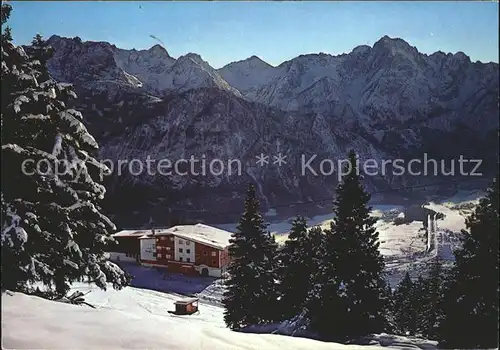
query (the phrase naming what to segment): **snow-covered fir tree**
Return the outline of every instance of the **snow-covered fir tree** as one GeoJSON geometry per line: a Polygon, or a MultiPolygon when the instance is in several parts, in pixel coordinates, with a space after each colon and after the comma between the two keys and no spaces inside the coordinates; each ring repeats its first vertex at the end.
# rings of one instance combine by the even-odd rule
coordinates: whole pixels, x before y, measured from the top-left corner
{"type": "MultiPolygon", "coordinates": [[[[29,282],[42,282],[59,297],[65,295],[72,281],[80,280],[84,277],[102,288],[112,282],[117,289],[128,283],[128,276],[116,265],[108,261],[105,252],[108,243],[115,242],[111,235],[116,227],[102,212],[98,204],[105,194],[105,188],[93,179],[101,172],[109,171],[92,156],[99,146],[84,126],[81,112],[66,107],[68,99],[76,97],[70,85],[57,83],[51,79],[40,61],[44,56],[30,57],[22,47],[16,46],[2,34],[2,90],[1,114],[2,162],[1,194],[2,198],[2,227],[1,238],[2,260],[2,289],[25,290],[29,282]]],[[[29,52],[41,54],[46,49],[37,47],[29,52]]],[[[2,4],[2,26],[4,23],[4,13],[2,4]]]]}
{"type": "Polygon", "coordinates": [[[441,259],[437,256],[429,263],[428,270],[428,276],[420,280],[414,293],[416,293],[419,301],[415,308],[418,312],[418,319],[417,334],[421,335],[429,339],[437,339],[440,326],[444,316],[443,311],[442,302],[444,298],[444,288],[443,288],[445,277],[441,259]]]}
{"type": "Polygon", "coordinates": [[[418,292],[408,272],[407,272],[404,277],[397,286],[393,294],[393,302],[392,307],[394,318],[394,330],[397,334],[408,335],[415,335],[417,328],[417,304],[416,293],[418,292]]]}
{"type": "Polygon", "coordinates": [[[416,335],[414,336],[422,335],[422,331],[425,327],[423,325],[428,323],[425,320],[427,316],[424,313],[427,308],[427,303],[429,302],[428,293],[428,281],[423,274],[419,274],[417,278],[413,282],[413,292],[412,296],[413,298],[412,307],[416,314],[416,327],[414,333],[410,333],[410,335],[416,335]]]}
{"type": "Polygon", "coordinates": [[[9,4],[2,4],[1,7],[1,29],[2,27],[1,37],[2,41],[4,40],[8,41],[12,41],[11,28],[6,24],[8,19],[10,16],[12,9],[11,5],[9,4]]]}
{"type": "Polygon", "coordinates": [[[385,331],[387,325],[386,317],[388,297],[386,284],[383,275],[384,261],[378,250],[379,245],[378,234],[374,226],[376,219],[369,216],[371,208],[368,204],[371,196],[364,189],[361,183],[361,177],[357,168],[356,156],[354,152],[349,152],[349,159],[351,166],[343,170],[345,174],[336,190],[336,199],[334,203],[334,216],[330,229],[326,231],[325,256],[322,268],[317,275],[311,292],[312,297],[308,307],[312,328],[324,337],[341,341],[375,332],[385,331]]]}
{"type": "Polygon", "coordinates": [[[462,248],[455,252],[455,265],[452,269],[444,300],[444,319],[440,328],[440,347],[449,348],[498,348],[498,320],[499,280],[498,258],[499,232],[499,187],[498,175],[494,182],[473,212],[466,220],[467,231],[463,232],[462,248]]]}
{"type": "Polygon", "coordinates": [[[393,295],[393,313],[395,320],[395,324],[394,333],[406,335],[419,336],[430,339],[437,339],[439,328],[444,316],[443,311],[442,303],[444,296],[444,287],[445,273],[439,256],[436,256],[428,265],[427,271],[423,271],[424,274],[420,274],[415,282],[412,281],[408,273],[398,285],[393,295]]]}
{"type": "Polygon", "coordinates": [[[278,318],[276,305],[278,297],[275,273],[276,242],[267,229],[259,210],[259,202],[256,197],[255,187],[251,184],[247,191],[243,214],[236,229],[230,240],[229,253],[231,257],[231,262],[228,268],[228,276],[225,283],[227,288],[224,294],[223,303],[225,307],[224,320],[228,327],[232,329],[239,329],[248,325],[271,322],[278,318]]]}
{"type": "Polygon", "coordinates": [[[320,226],[314,226],[309,229],[307,238],[307,248],[304,250],[309,253],[308,257],[310,266],[309,289],[311,286],[311,282],[314,278],[314,276],[318,270],[321,266],[323,261],[324,253],[323,249],[325,245],[325,236],[324,232],[320,226]]]}
{"type": "Polygon", "coordinates": [[[328,276],[334,277],[334,264],[328,263],[332,257],[328,248],[330,230],[323,230],[320,226],[315,226],[310,229],[308,233],[308,244],[311,248],[310,250],[311,272],[308,284],[308,292],[305,298],[304,304],[305,314],[311,324],[311,329],[317,329],[315,322],[321,322],[321,309],[329,300],[329,298],[322,298],[323,289],[327,286],[329,281],[333,285],[335,285],[335,280],[328,280],[328,276]]]}
{"type": "Polygon", "coordinates": [[[320,337],[328,339],[335,339],[334,330],[334,323],[340,321],[335,316],[335,310],[343,308],[340,297],[341,289],[340,282],[337,276],[337,271],[338,261],[336,253],[332,245],[332,230],[326,229],[321,233],[324,235],[323,242],[317,249],[318,257],[314,258],[316,263],[317,268],[312,274],[310,280],[310,287],[306,301],[306,315],[310,322],[310,327],[313,332],[317,333],[320,337]]]}
{"type": "Polygon", "coordinates": [[[36,34],[30,45],[22,47],[26,53],[31,59],[36,60],[40,63],[38,67],[38,71],[39,75],[37,80],[40,82],[48,81],[50,77],[47,65],[48,60],[50,59],[54,52],[52,47],[50,47],[40,34],[36,34]]]}
{"type": "Polygon", "coordinates": [[[273,283],[269,287],[269,295],[270,297],[268,302],[272,305],[263,317],[264,322],[275,322],[283,320],[283,310],[280,301],[282,297],[280,289],[279,257],[281,248],[277,242],[274,234],[272,234],[267,230],[266,234],[268,239],[267,248],[267,254],[270,258],[270,262],[268,264],[270,270],[273,283]]]}
{"type": "Polygon", "coordinates": [[[287,241],[280,253],[280,277],[281,283],[280,287],[281,295],[281,301],[284,319],[289,319],[302,312],[309,289],[309,282],[313,269],[312,253],[307,228],[307,222],[304,217],[300,216],[294,219],[287,241]]]}

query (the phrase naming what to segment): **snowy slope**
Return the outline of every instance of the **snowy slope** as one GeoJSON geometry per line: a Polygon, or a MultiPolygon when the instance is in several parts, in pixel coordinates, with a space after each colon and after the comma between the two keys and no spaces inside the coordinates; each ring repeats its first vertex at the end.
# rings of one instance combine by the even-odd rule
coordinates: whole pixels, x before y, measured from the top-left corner
{"type": "MultiPolygon", "coordinates": [[[[168,310],[173,310],[173,302],[179,298],[170,295],[127,287],[121,291],[111,291],[105,292],[94,290],[86,297],[87,301],[97,307],[97,309],[54,302],[18,293],[2,295],[2,347],[10,349],[124,349],[159,349],[184,350],[205,349],[258,350],[287,349],[291,350],[328,349],[374,349],[379,347],[369,346],[342,345],[335,343],[327,343],[308,339],[266,334],[250,334],[233,332],[224,327],[222,316],[223,309],[200,303],[200,311],[199,315],[181,316],[169,315],[168,310]]],[[[76,286],[81,292],[90,287],[76,286]]]]}

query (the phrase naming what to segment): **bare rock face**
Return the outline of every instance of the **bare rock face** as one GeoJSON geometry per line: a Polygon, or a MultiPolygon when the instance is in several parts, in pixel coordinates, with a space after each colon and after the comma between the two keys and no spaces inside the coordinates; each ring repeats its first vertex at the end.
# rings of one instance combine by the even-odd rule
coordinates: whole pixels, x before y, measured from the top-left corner
{"type": "MultiPolygon", "coordinates": [[[[287,215],[295,211],[308,212],[330,208],[330,201],[324,200],[332,196],[337,180],[339,162],[350,149],[356,149],[362,160],[375,159],[379,166],[378,174],[364,177],[370,191],[381,193],[375,199],[384,200],[383,191],[403,186],[444,181],[452,176],[430,176],[394,175],[390,164],[380,169],[383,160],[422,158],[443,159],[449,171],[451,158],[479,158],[484,160],[480,171],[489,174],[496,169],[498,142],[498,64],[473,62],[463,53],[425,55],[402,40],[383,37],[372,47],[359,45],[351,53],[335,56],[324,54],[303,55],[274,67],[255,56],[215,70],[197,54],[190,53],[175,59],[159,44],[148,50],[123,50],[105,42],[90,42],[53,36],[49,40],[56,53],[49,62],[49,70],[56,80],[75,84],[79,97],[77,104],[101,146],[100,158],[113,163],[114,173],[105,179],[109,190],[107,206],[117,215],[115,221],[124,226],[150,222],[165,224],[171,216],[225,223],[240,214],[245,186],[250,182],[256,183],[263,208],[278,206],[280,214],[287,215]],[[262,152],[270,163],[262,166],[255,161],[262,152]],[[280,152],[286,163],[272,164],[280,152]],[[285,205],[297,201],[310,201],[311,205],[285,205]],[[140,172],[138,160],[142,160],[144,169],[140,172]],[[162,171],[157,167],[163,158],[162,171]]],[[[401,197],[411,198],[412,194],[400,192],[401,197]]],[[[394,193],[387,192],[393,201],[394,193]]]]}

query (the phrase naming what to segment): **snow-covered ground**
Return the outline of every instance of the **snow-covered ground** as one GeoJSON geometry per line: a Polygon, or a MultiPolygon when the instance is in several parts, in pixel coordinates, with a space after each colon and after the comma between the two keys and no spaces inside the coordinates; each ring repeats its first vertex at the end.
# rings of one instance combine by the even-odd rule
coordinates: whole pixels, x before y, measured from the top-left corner
{"type": "Polygon", "coordinates": [[[379,249],[382,255],[387,258],[391,258],[400,256],[409,257],[425,252],[426,248],[425,231],[422,221],[413,221],[406,224],[396,225],[392,222],[384,222],[382,219],[376,222],[375,226],[379,234],[380,245],[379,249]]]}
{"type": "MultiPolygon", "coordinates": [[[[222,281],[209,278],[165,274],[160,270],[131,265],[123,266],[135,276],[131,286],[119,291],[111,289],[105,292],[85,284],[74,284],[74,289],[85,292],[91,290],[85,299],[97,309],[53,302],[21,294],[2,295],[2,348],[23,349],[84,349],[88,348],[109,349],[141,349],[150,348],[173,349],[329,349],[356,349],[362,347],[353,345],[349,346],[275,334],[255,334],[269,332],[264,329],[251,334],[229,331],[223,323],[223,310],[220,303],[224,289],[222,281]],[[167,312],[174,309],[173,303],[186,295],[193,295],[200,298],[200,314],[188,316],[174,316],[167,312]]],[[[436,248],[428,252],[423,221],[415,221],[405,224],[396,225],[393,218],[400,217],[404,208],[397,206],[376,206],[371,214],[379,219],[376,224],[380,240],[380,250],[386,261],[386,268],[389,280],[394,285],[408,271],[418,271],[437,255],[450,260],[458,242],[457,236],[465,226],[465,217],[476,203],[480,193],[462,193],[444,200],[432,202],[424,206],[445,215],[443,219],[438,221],[433,237],[436,248]]],[[[436,348],[436,343],[382,334],[373,337],[365,344],[375,344],[397,348],[411,348],[432,349],[436,348]]],[[[281,241],[285,240],[293,218],[282,222],[272,223],[269,228],[281,241]]],[[[322,215],[309,219],[309,225],[328,227],[332,215],[322,215]]],[[[222,229],[233,230],[237,224],[218,225],[222,229]]]]}
{"type": "MultiPolygon", "coordinates": [[[[2,298],[2,348],[7,349],[153,349],[191,350],[198,349],[229,349],[233,350],[244,349],[268,350],[279,349],[297,350],[322,349],[375,349],[381,347],[372,345],[346,345],[318,341],[310,339],[270,334],[254,334],[230,331],[223,323],[223,308],[200,302],[199,313],[187,316],[175,316],[167,312],[174,309],[173,301],[180,300],[179,296],[158,292],[127,287],[119,291],[112,290],[102,291],[95,287],[83,284],[75,284],[74,289],[85,292],[91,290],[85,300],[97,308],[59,303],[19,293],[3,293],[2,298]]],[[[414,341],[401,337],[378,335],[369,343],[396,348],[412,348],[435,349],[435,342],[414,341]]]]}

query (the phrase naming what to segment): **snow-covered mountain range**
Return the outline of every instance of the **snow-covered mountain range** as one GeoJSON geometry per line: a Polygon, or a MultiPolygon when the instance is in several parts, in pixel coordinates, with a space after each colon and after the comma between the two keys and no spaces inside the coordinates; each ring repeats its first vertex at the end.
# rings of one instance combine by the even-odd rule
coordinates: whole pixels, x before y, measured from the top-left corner
{"type": "MultiPolygon", "coordinates": [[[[119,202],[119,224],[129,225],[150,220],[161,223],[167,209],[175,208],[192,218],[200,209],[221,212],[240,209],[245,186],[249,181],[257,184],[262,204],[266,207],[301,200],[312,200],[332,195],[337,176],[316,176],[310,172],[302,174],[302,157],[318,156],[312,165],[318,172],[320,159],[342,160],[350,148],[356,149],[363,159],[422,159],[423,153],[435,159],[468,158],[484,158],[482,172],[493,171],[497,167],[499,71],[497,63],[472,62],[464,53],[448,54],[437,52],[431,55],[422,54],[403,40],[384,37],[372,46],[358,46],[351,53],[335,56],[321,53],[302,55],[274,67],[255,56],[214,69],[197,54],[190,53],[174,59],[160,44],[146,50],[124,50],[106,42],[84,42],[79,39],[53,36],[48,40],[56,53],[49,62],[49,70],[55,79],[74,84],[79,96],[77,103],[101,146],[101,157],[115,161],[136,159],[188,159],[192,155],[199,160],[205,157],[207,166],[215,158],[223,160],[227,167],[221,175],[183,175],[163,176],[144,173],[136,176],[127,173],[107,179],[114,208],[119,202]],[[236,159],[241,163],[241,174],[228,174],[229,161],[236,159]],[[270,164],[262,167],[255,163],[260,152],[270,156],[270,164]],[[278,151],[286,156],[286,164],[279,166],[271,164],[278,151]],[[131,203],[130,196],[139,196],[131,203]]],[[[368,188],[374,191],[429,181],[434,183],[440,179],[385,174],[365,178],[368,188]]],[[[298,208],[282,208],[293,211],[298,208]]]]}

